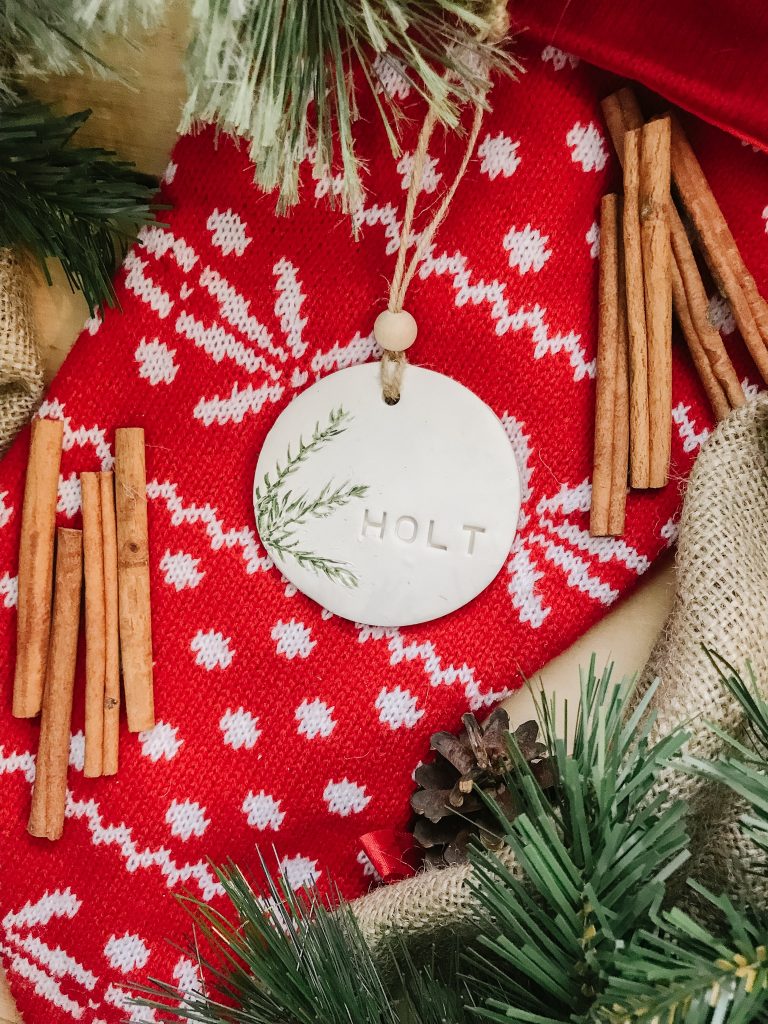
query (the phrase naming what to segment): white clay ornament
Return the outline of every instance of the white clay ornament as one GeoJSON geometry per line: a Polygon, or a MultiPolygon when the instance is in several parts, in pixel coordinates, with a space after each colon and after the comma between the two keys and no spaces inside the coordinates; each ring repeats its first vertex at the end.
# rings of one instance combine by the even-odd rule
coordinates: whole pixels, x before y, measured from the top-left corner
{"type": "Polygon", "coordinates": [[[515,534],[521,500],[519,471],[509,439],[492,409],[463,385],[437,372],[407,364],[404,353],[417,339],[417,322],[403,307],[406,291],[431,243],[466,169],[480,131],[484,108],[477,102],[464,156],[452,184],[446,189],[408,259],[416,202],[422,183],[428,145],[436,117],[426,117],[417,146],[387,307],[377,318],[373,334],[384,351],[382,361],[346,368],[319,380],[291,402],[270,430],[258,459],[254,487],[255,522],[263,545],[283,575],[301,591],[334,614],[363,624],[385,627],[405,626],[437,619],[467,604],[490,584],[507,560],[515,534]]]}
{"type": "Polygon", "coordinates": [[[520,507],[520,479],[515,457],[504,428],[491,409],[467,388],[444,375],[410,364],[405,368],[400,399],[390,406],[384,399],[378,362],[346,368],[321,379],[295,398],[279,416],[261,450],[255,476],[254,499],[257,527],[262,543],[282,574],[302,592],[336,615],[361,623],[385,627],[409,625],[436,619],[465,605],[489,585],[506,561],[513,541],[520,507]]]}

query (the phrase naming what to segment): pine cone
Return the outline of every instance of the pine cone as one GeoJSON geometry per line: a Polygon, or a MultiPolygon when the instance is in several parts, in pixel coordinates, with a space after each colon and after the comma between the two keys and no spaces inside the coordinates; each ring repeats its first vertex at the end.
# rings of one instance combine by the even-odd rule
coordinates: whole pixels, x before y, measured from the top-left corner
{"type": "MultiPolygon", "coordinates": [[[[414,837],[426,851],[426,863],[441,867],[466,862],[468,846],[473,839],[478,839],[488,849],[499,849],[502,843],[498,822],[488,810],[477,790],[492,796],[509,820],[513,820],[519,811],[514,795],[504,785],[504,774],[513,768],[506,743],[510,730],[509,717],[505,709],[499,708],[492,713],[484,728],[470,712],[462,717],[464,727],[457,737],[448,732],[436,732],[431,739],[431,748],[437,752],[436,760],[419,766],[413,777],[420,788],[411,797],[411,806],[418,817],[414,827],[414,837]]],[[[554,781],[551,764],[545,756],[546,746],[537,741],[538,724],[529,720],[517,728],[514,734],[523,755],[543,789],[551,788],[554,781]]]]}

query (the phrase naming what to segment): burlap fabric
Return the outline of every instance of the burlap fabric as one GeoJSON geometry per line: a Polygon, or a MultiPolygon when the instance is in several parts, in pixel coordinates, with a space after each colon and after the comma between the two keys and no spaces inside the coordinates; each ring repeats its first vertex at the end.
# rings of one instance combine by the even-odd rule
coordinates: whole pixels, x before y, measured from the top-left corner
{"type": "Polygon", "coordinates": [[[33,329],[25,272],[17,257],[10,249],[0,247],[0,456],[40,401],[43,388],[43,377],[33,329]]]}
{"type": "MultiPolygon", "coordinates": [[[[682,518],[677,557],[677,589],[672,611],[642,675],[640,693],[654,677],[661,681],[653,702],[657,715],[655,730],[659,735],[684,722],[692,733],[688,749],[698,757],[715,758],[721,743],[705,723],[713,721],[737,736],[743,727],[739,709],[720,682],[703,649],[706,644],[741,670],[750,662],[758,682],[768,680],[768,396],[762,395],[731,415],[716,430],[704,446],[690,476],[682,518]]],[[[428,871],[399,884],[381,888],[352,904],[365,937],[375,948],[395,929],[423,941],[470,928],[478,910],[466,885],[469,867],[428,871]]],[[[673,794],[689,801],[692,809],[693,860],[683,870],[714,887],[743,893],[750,880],[743,868],[754,865],[757,852],[746,844],[736,824],[741,808],[730,794],[715,791],[709,783],[675,772],[673,794]]],[[[506,863],[514,869],[511,856],[506,863]]]]}
{"type": "MultiPolygon", "coordinates": [[[[687,751],[698,758],[714,759],[723,745],[706,723],[713,722],[745,742],[742,713],[713,670],[703,647],[711,648],[746,676],[750,664],[757,684],[764,692],[768,684],[768,395],[761,395],[724,421],[704,447],[691,473],[681,523],[677,559],[677,587],[672,611],[643,674],[641,688],[658,676],[660,683],[654,700],[657,716],[655,731],[659,735],[684,722],[691,733],[687,751]]],[[[745,840],[737,823],[744,806],[729,793],[697,778],[675,772],[671,790],[691,805],[692,859],[684,873],[697,878],[714,890],[742,896],[758,882],[761,874],[755,870],[763,856],[745,840]]]]}

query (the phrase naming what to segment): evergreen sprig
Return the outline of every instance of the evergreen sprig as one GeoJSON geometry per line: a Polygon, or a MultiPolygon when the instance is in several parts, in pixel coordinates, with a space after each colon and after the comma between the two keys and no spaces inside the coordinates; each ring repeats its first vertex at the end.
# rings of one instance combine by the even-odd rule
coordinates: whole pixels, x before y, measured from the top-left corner
{"type": "Polygon", "coordinates": [[[348,905],[333,911],[312,885],[297,894],[283,877],[278,883],[269,879],[262,861],[260,879],[249,879],[232,864],[216,873],[235,914],[229,920],[199,899],[183,898],[194,917],[201,939],[210,952],[202,965],[210,990],[180,993],[175,987],[156,980],[139,1002],[173,1017],[206,1024],[307,1024],[398,1024],[465,1024],[467,1014],[463,988],[456,985],[455,955],[441,970],[434,962],[418,965],[404,946],[398,950],[398,972],[387,979],[371,952],[348,905]]]}
{"type": "Polygon", "coordinates": [[[112,76],[113,71],[98,55],[107,37],[137,23],[147,26],[158,19],[165,7],[165,0],[0,0],[0,99],[18,98],[20,83],[31,78],[89,70],[112,76]]]}
{"type": "Polygon", "coordinates": [[[97,148],[80,148],[70,142],[91,113],[87,111],[61,116],[45,104],[32,100],[25,100],[0,111],[0,245],[28,251],[39,264],[50,282],[46,259],[59,258],[71,287],[82,290],[90,309],[115,302],[111,278],[129,245],[134,241],[138,227],[154,220],[155,179],[137,172],[133,165],[117,158],[113,152],[97,148]]]}
{"type": "Polygon", "coordinates": [[[603,993],[599,1017],[614,1024],[664,1022],[668,1024],[713,1024],[727,1020],[729,1024],[742,1024],[765,1019],[768,1002],[768,918],[765,914],[749,915],[725,896],[718,897],[696,883],[689,884],[709,906],[719,927],[717,933],[678,907],[662,914],[660,931],[641,930],[626,947],[616,950],[608,985],[603,993]]]}
{"type": "Polygon", "coordinates": [[[640,928],[650,926],[663,898],[666,879],[688,858],[685,804],[665,805],[666,795],[652,792],[659,775],[678,755],[688,735],[680,729],[652,744],[649,738],[654,715],[646,713],[655,688],[649,688],[632,713],[633,681],[612,682],[610,669],[597,676],[593,660],[582,682],[573,746],[569,753],[564,731],[556,731],[556,705],[539,702],[556,780],[557,800],[548,800],[511,738],[512,752],[518,770],[505,780],[523,812],[510,823],[496,810],[523,877],[516,877],[495,857],[479,850],[469,855],[475,869],[469,884],[493,923],[468,958],[478,990],[486,996],[480,1015],[495,1022],[512,1018],[544,1024],[566,1021],[590,1020],[595,1002],[606,986],[615,950],[640,928]]]}
{"type": "Polygon", "coordinates": [[[248,140],[258,183],[266,190],[278,189],[280,208],[297,202],[300,164],[310,155],[317,178],[340,166],[340,192],[344,211],[357,210],[363,199],[362,169],[354,145],[352,126],[358,115],[358,93],[362,86],[371,91],[383,121],[393,154],[399,155],[398,114],[381,82],[382,72],[409,85],[432,103],[440,123],[456,129],[462,105],[470,100],[485,103],[489,70],[512,71],[515,65],[507,53],[486,38],[503,5],[497,0],[321,0],[307,4],[288,0],[263,0],[235,5],[225,0],[195,0],[191,10],[196,27],[186,63],[190,89],[182,123],[183,131],[198,122],[213,123],[248,140]]]}

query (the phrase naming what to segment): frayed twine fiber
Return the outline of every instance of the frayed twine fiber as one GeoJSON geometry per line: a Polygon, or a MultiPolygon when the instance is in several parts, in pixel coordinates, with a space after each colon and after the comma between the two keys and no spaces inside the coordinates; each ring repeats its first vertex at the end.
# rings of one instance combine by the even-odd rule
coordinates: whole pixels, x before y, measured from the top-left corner
{"type": "Polygon", "coordinates": [[[27,422],[41,399],[43,388],[43,375],[34,335],[30,303],[24,266],[12,250],[0,247],[0,455],[4,452],[20,428],[27,422]]]}
{"type": "MultiPolygon", "coordinates": [[[[676,595],[668,621],[653,650],[640,682],[640,693],[655,678],[661,679],[652,704],[657,716],[654,734],[661,735],[683,722],[692,734],[687,750],[698,757],[714,758],[723,745],[706,724],[712,722],[743,739],[744,725],[740,709],[721,684],[701,645],[708,645],[743,673],[750,662],[759,685],[768,689],[768,546],[764,540],[768,513],[768,395],[762,395],[734,412],[718,426],[698,456],[688,484],[678,544],[676,595]]],[[[427,871],[398,884],[382,887],[351,904],[363,933],[374,949],[385,950],[387,937],[396,931],[419,943],[435,942],[448,935],[472,932],[477,926],[479,908],[466,883],[472,869],[463,866],[427,871]]],[[[768,883],[753,873],[761,855],[742,835],[736,822],[744,807],[731,795],[703,780],[675,772],[671,788],[674,798],[687,799],[691,807],[692,859],[681,871],[681,877],[694,876],[711,888],[743,896],[768,883]]],[[[509,870],[517,871],[510,853],[503,855],[509,870]]]]}

